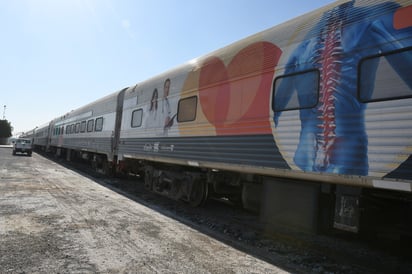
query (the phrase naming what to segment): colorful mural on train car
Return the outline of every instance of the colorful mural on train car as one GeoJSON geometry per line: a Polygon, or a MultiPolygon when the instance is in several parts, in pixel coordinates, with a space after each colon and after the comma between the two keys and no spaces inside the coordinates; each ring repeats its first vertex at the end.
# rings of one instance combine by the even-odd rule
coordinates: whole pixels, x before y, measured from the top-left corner
{"type": "MultiPolygon", "coordinates": [[[[192,60],[179,67],[110,95],[111,100],[104,104],[99,100],[50,122],[46,149],[69,160],[77,157],[89,161],[98,172],[140,176],[147,189],[177,200],[184,200],[194,206],[202,205],[208,197],[225,198],[237,203],[241,201],[245,208],[258,211],[265,206],[264,216],[272,217],[272,208],[288,208],[287,215],[294,215],[314,230],[316,224],[300,218],[302,212],[307,212],[310,220],[326,217],[321,225],[355,232],[359,231],[361,215],[371,219],[393,220],[393,213],[404,211],[394,225],[404,224],[409,235],[410,221],[400,220],[401,216],[411,216],[412,168],[412,50],[412,1],[359,0],[349,1],[342,0],[246,38],[206,55],[192,60]],[[272,199],[282,196],[288,199],[272,199]]],[[[289,221],[277,216],[276,222],[289,221]]]]}
{"type": "Polygon", "coordinates": [[[261,41],[257,41],[256,36],[240,45],[237,51],[229,50],[230,56],[223,55],[219,56],[211,55],[201,61],[197,68],[190,71],[181,91],[198,89],[199,102],[196,123],[204,126],[185,131],[185,126],[180,127],[180,135],[258,135],[273,134],[276,145],[291,169],[312,172],[384,177],[409,160],[412,144],[408,137],[412,132],[407,129],[412,128],[411,109],[412,85],[412,7],[404,6],[407,1],[393,1],[372,5],[363,2],[347,1],[331,9],[327,7],[311,17],[307,22],[312,22],[315,15],[318,19],[317,24],[288,26],[289,39],[287,45],[275,36],[261,34],[261,41]],[[378,115],[389,117],[394,115],[399,118],[397,128],[404,131],[399,138],[385,138],[394,126],[390,119],[378,115]],[[390,75],[389,81],[399,81],[396,91],[382,80],[383,75],[390,75]],[[392,159],[383,160],[375,158],[385,150],[394,150],[386,155],[392,159]],[[393,104],[398,105],[398,110],[393,111],[393,104]],[[392,146],[384,142],[399,142],[392,146]]]}
{"type": "MultiPolygon", "coordinates": [[[[294,151],[287,150],[284,154],[292,167],[305,171],[326,172],[341,174],[367,175],[377,159],[369,159],[371,147],[370,137],[377,134],[367,131],[367,124],[375,115],[367,110],[376,101],[389,101],[380,105],[379,109],[384,112],[391,104],[390,100],[412,97],[412,50],[407,48],[412,46],[411,7],[402,7],[392,2],[365,7],[357,7],[355,1],[350,1],[326,12],[315,27],[310,30],[303,42],[299,44],[287,58],[286,69],[275,79],[273,103],[276,141],[280,144],[290,143],[290,134],[285,134],[287,141],[276,131],[291,118],[280,119],[283,114],[294,109],[298,109],[300,125],[299,138],[294,151]],[[404,84],[396,90],[384,83],[377,83],[377,70],[379,66],[386,66],[381,73],[382,75],[387,71],[394,71],[404,84]],[[374,95],[378,85],[384,85],[388,89],[381,91],[383,95],[374,95]],[[378,57],[387,61],[386,65],[379,62],[378,57]],[[350,22],[356,19],[356,23],[350,22]]],[[[412,123],[410,115],[411,108],[401,110],[406,119],[399,127],[411,129],[412,123]]],[[[379,134],[383,135],[387,127],[394,127],[389,120],[382,123],[379,134]]],[[[400,149],[406,151],[412,144],[406,137],[400,149]]],[[[397,159],[398,166],[409,157],[409,153],[397,159]]],[[[380,117],[384,120],[389,118],[380,117]]]]}

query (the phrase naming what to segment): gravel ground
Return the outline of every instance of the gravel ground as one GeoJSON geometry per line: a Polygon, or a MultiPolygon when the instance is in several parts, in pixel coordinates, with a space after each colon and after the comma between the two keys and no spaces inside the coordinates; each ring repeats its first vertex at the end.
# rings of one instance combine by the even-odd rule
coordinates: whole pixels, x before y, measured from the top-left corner
{"type": "Polygon", "coordinates": [[[268,263],[219,241],[163,214],[136,202],[101,185],[90,179],[50,161],[36,154],[32,157],[20,156],[12,157],[10,149],[0,148],[0,273],[227,273],[283,273],[284,269],[268,263]]]}
{"type": "Polygon", "coordinates": [[[412,254],[404,254],[400,257],[393,245],[386,249],[379,245],[374,245],[360,240],[352,234],[342,234],[338,233],[330,236],[306,234],[300,232],[284,231],[266,231],[265,225],[261,223],[258,216],[222,201],[209,200],[204,208],[192,208],[181,202],[177,202],[146,191],[141,183],[136,185],[136,181],[124,180],[103,179],[105,185],[121,193],[164,214],[173,218],[240,250],[294,273],[412,273],[412,254]]]}
{"type": "Polygon", "coordinates": [[[192,208],[181,202],[177,202],[146,191],[137,179],[116,179],[88,175],[83,171],[72,170],[34,153],[32,157],[18,156],[12,157],[10,149],[0,148],[0,273],[285,273],[412,273],[411,258],[403,258],[391,252],[374,248],[350,238],[341,238],[280,232],[267,235],[264,226],[255,215],[217,200],[209,200],[204,208],[192,208]]]}

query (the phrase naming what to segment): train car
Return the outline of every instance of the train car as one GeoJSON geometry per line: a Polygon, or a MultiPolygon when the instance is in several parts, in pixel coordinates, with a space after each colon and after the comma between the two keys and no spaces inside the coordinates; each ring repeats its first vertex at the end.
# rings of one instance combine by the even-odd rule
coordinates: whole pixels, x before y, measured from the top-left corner
{"type": "Polygon", "coordinates": [[[33,139],[35,135],[35,129],[30,129],[32,130],[29,130],[25,132],[24,132],[18,137],[20,138],[24,138],[33,140],[33,139]]]}
{"type": "Polygon", "coordinates": [[[339,1],[196,59],[156,77],[109,95],[95,102],[66,114],[37,129],[34,133],[35,144],[69,160],[76,158],[87,160],[98,169],[110,173],[115,166],[118,173],[139,173],[148,189],[175,199],[185,200],[194,206],[201,205],[209,196],[224,197],[252,210],[259,211],[263,220],[270,226],[285,226],[314,231],[334,228],[355,232],[399,229],[401,236],[412,237],[412,115],[412,0],[395,1],[360,0],[356,1],[339,1]]]}
{"type": "Polygon", "coordinates": [[[125,91],[118,151],[119,170],[143,174],[147,188],[174,198],[187,200],[194,205],[199,205],[210,195],[224,196],[234,201],[242,201],[247,208],[261,210],[262,218],[270,224],[292,226],[310,230],[316,230],[330,227],[355,232],[376,227],[402,227],[402,235],[410,234],[412,215],[412,156],[412,1],[360,1],[339,1],[191,61],[180,67],[129,88],[125,91]]]}
{"type": "Polygon", "coordinates": [[[91,162],[95,168],[105,173],[110,173],[114,162],[116,162],[115,155],[117,149],[116,145],[118,142],[118,135],[120,124],[120,118],[123,100],[124,91],[118,91],[85,106],[72,111],[54,120],[50,124],[50,150],[57,155],[62,156],[69,160],[73,158],[79,158],[87,160],[91,162]]]}
{"type": "Polygon", "coordinates": [[[34,149],[39,150],[46,151],[48,147],[49,137],[50,126],[50,122],[47,123],[42,125],[34,129],[33,146],[34,149]]]}

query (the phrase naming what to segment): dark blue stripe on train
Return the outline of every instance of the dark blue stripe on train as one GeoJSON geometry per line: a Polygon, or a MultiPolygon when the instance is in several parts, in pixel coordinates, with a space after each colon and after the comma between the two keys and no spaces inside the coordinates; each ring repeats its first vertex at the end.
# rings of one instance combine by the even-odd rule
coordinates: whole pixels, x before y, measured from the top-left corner
{"type": "Polygon", "coordinates": [[[178,137],[156,138],[121,138],[119,146],[119,154],[127,154],[135,157],[140,155],[144,156],[173,158],[181,160],[194,161],[222,162],[232,164],[289,169],[289,167],[281,155],[273,139],[272,135],[248,135],[244,136],[222,136],[200,137],[178,137]]]}

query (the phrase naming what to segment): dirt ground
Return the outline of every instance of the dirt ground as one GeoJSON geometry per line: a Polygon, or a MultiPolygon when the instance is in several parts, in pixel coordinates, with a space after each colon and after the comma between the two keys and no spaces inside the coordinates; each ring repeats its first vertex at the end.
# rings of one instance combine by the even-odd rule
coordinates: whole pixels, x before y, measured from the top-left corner
{"type": "Polygon", "coordinates": [[[179,222],[107,188],[88,178],[34,153],[32,157],[22,156],[13,156],[10,148],[0,147],[0,273],[226,273],[282,273],[286,271],[232,247],[179,222]]]}

